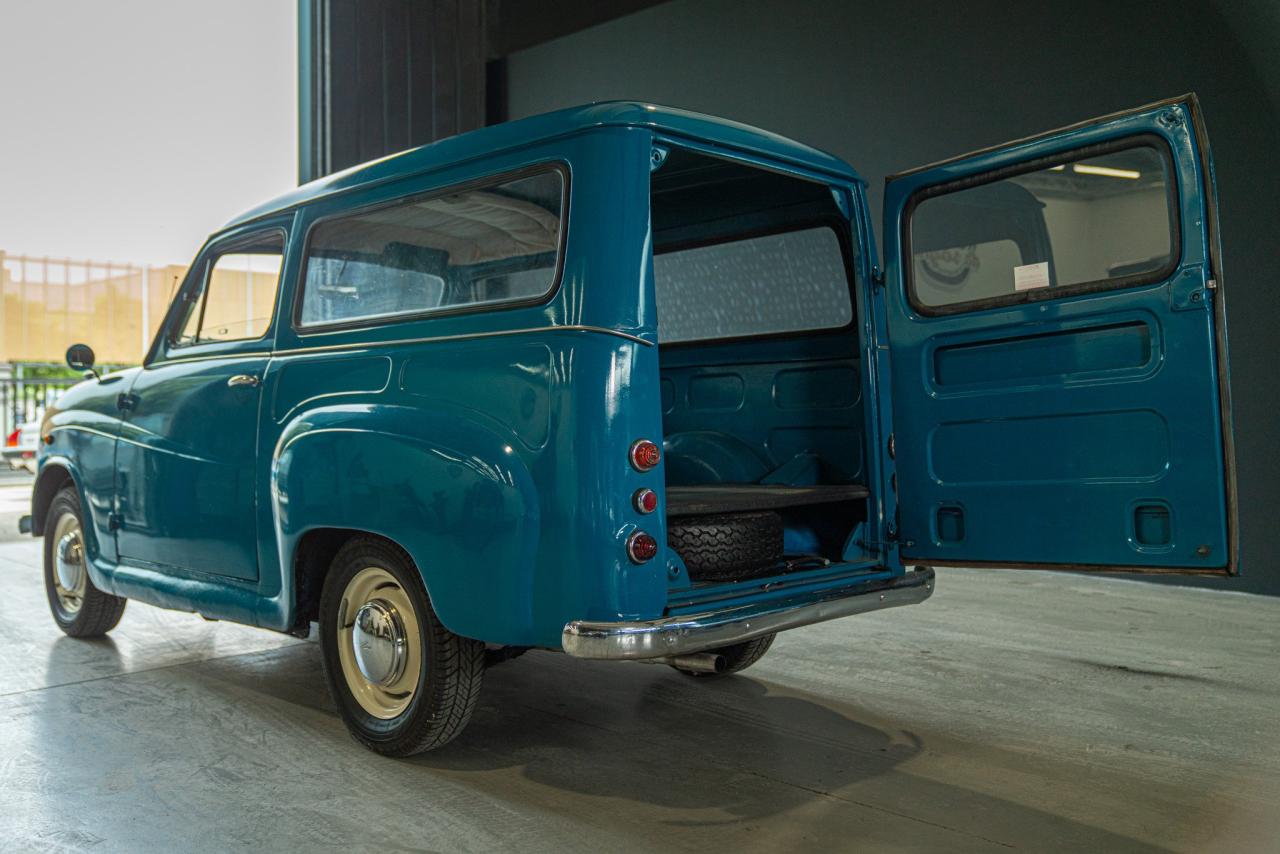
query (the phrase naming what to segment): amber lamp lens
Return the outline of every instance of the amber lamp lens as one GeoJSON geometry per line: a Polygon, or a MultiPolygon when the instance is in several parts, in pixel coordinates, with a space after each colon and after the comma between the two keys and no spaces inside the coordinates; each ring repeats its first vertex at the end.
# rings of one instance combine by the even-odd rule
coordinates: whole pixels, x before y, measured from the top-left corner
{"type": "Polygon", "coordinates": [[[656,556],[658,549],[657,541],[650,535],[641,531],[636,531],[627,540],[627,552],[631,561],[638,564],[648,562],[656,556]]]}

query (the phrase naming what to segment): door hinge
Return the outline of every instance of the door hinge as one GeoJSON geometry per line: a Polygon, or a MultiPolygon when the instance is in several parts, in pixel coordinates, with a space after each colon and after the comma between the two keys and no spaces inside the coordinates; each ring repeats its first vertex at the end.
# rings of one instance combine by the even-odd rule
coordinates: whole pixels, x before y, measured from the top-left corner
{"type": "Polygon", "coordinates": [[[108,527],[110,531],[116,531],[122,528],[123,524],[122,514],[116,512],[111,512],[108,516],[108,527]]]}
{"type": "Polygon", "coordinates": [[[885,274],[883,270],[877,266],[873,266],[871,272],[871,280],[873,285],[877,288],[883,288],[885,284],[885,274]]]}

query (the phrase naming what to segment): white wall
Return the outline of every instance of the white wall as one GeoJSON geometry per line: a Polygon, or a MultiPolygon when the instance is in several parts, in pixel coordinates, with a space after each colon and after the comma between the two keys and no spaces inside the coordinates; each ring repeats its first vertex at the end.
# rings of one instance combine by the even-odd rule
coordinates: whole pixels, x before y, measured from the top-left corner
{"type": "Polygon", "coordinates": [[[1170,246],[1170,233],[1165,192],[1160,187],[1087,201],[1045,199],[1044,216],[1054,250],[1054,260],[1059,282],[1067,284],[1101,280],[1108,278],[1108,268],[1116,264],[1138,262],[1168,253],[1170,246]]]}

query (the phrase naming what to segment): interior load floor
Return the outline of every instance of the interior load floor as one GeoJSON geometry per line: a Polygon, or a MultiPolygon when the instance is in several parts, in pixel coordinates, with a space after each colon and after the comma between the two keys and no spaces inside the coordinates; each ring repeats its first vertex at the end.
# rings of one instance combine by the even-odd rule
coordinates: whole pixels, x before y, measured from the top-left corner
{"type": "Polygon", "coordinates": [[[799,486],[780,484],[702,484],[666,487],[666,512],[669,517],[757,511],[866,499],[869,495],[868,488],[858,484],[799,486]]]}

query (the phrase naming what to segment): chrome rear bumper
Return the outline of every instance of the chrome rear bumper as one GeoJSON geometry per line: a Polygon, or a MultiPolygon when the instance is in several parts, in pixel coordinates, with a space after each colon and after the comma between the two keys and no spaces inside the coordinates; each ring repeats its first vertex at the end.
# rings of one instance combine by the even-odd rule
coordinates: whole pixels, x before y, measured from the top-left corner
{"type": "Polygon", "coordinates": [[[620,660],[653,658],[693,653],[744,641],[772,633],[837,618],[886,608],[923,602],[931,596],[934,584],[934,570],[921,568],[897,578],[846,586],[808,595],[738,606],[700,614],[670,617],[649,621],[617,622],[572,621],[562,631],[562,645],[565,652],[579,658],[620,660]]]}

